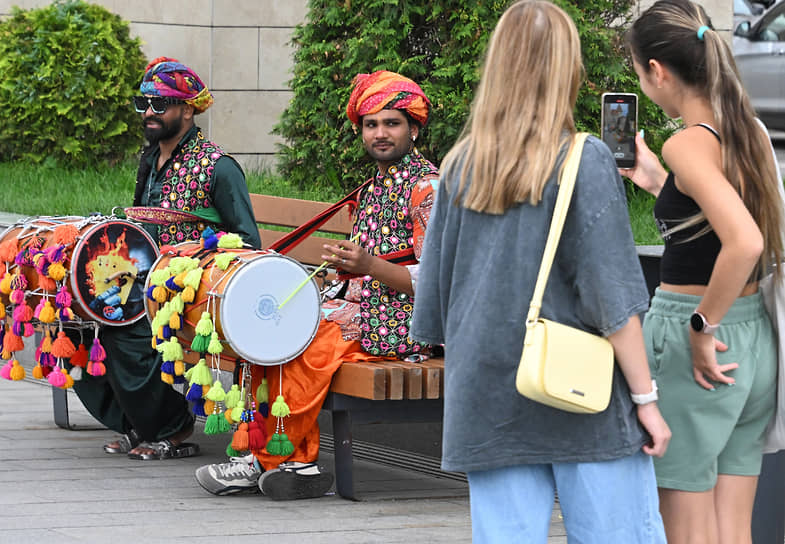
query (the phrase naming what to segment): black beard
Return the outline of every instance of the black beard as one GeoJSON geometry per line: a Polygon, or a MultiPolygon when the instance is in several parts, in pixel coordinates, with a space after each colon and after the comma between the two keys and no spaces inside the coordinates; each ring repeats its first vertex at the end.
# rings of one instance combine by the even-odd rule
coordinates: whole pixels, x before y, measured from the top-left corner
{"type": "Polygon", "coordinates": [[[146,119],[143,123],[144,136],[150,144],[156,144],[161,141],[165,141],[174,137],[179,133],[182,127],[182,120],[178,118],[168,124],[162,119],[158,117],[150,118],[161,124],[161,128],[151,128],[146,125],[146,119]]]}

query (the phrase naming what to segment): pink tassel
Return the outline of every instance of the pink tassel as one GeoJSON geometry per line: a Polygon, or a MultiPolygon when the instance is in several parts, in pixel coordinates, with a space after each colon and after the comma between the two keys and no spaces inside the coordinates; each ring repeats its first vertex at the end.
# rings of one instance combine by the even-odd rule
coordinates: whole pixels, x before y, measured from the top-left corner
{"type": "MultiPolygon", "coordinates": [[[[45,304],[46,300],[46,298],[42,298],[37,305],[34,310],[33,315],[37,320],[40,316],[41,310],[42,310],[45,304]]],[[[16,314],[16,310],[15,308],[14,314],[16,314]]],[[[16,317],[13,318],[16,319],[16,317]]]]}
{"type": "Polygon", "coordinates": [[[70,307],[72,303],[72,297],[70,293],[66,289],[64,285],[57,293],[55,297],[55,303],[57,308],[61,308],[70,307]]]}
{"type": "Polygon", "coordinates": [[[52,263],[59,263],[63,261],[65,255],[64,250],[65,246],[61,245],[55,245],[43,250],[48,260],[52,263]]]}
{"type": "Polygon", "coordinates": [[[47,377],[48,382],[55,387],[61,387],[66,384],[66,379],[65,375],[61,372],[59,368],[51,372],[47,377]]]}
{"type": "Polygon", "coordinates": [[[98,338],[95,338],[92,345],[90,349],[90,360],[94,362],[100,362],[104,361],[106,357],[106,353],[98,338]]]}
{"type": "Polygon", "coordinates": [[[106,370],[105,366],[102,362],[98,361],[89,361],[87,365],[87,373],[93,376],[102,376],[106,374],[106,370]]]}
{"type": "Polygon", "coordinates": [[[28,304],[24,303],[14,308],[13,314],[13,318],[15,321],[26,322],[30,321],[34,316],[32,308],[28,304]]]}
{"type": "Polygon", "coordinates": [[[25,299],[25,293],[23,289],[15,289],[10,292],[9,298],[11,303],[18,305],[23,303],[25,299]]]}
{"type": "Polygon", "coordinates": [[[23,336],[26,337],[30,337],[34,335],[35,331],[34,327],[30,322],[26,322],[25,324],[24,322],[23,332],[23,336]]]}
{"type": "Polygon", "coordinates": [[[0,377],[1,377],[7,380],[11,380],[11,375],[12,363],[10,360],[1,368],[0,369],[0,377]]]}

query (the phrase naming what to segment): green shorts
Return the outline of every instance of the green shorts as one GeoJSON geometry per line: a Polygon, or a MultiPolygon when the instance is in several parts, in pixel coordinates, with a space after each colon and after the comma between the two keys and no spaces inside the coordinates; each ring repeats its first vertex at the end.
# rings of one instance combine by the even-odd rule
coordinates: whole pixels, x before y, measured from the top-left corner
{"type": "Polygon", "coordinates": [[[739,368],[724,374],[735,378],[736,384],[732,386],[717,384],[714,391],[705,390],[694,381],[688,335],[689,319],[702,297],[674,293],[657,289],[644,322],[644,335],[650,368],[659,389],[659,407],[672,432],[672,438],[664,458],[654,458],[658,487],[696,492],[713,489],[719,474],[755,476],[760,473],[764,432],[774,412],[776,397],[777,365],[776,337],[759,293],[737,299],[722,321],[716,337],[728,346],[728,351],[717,353],[718,363],[738,362],[739,368]]]}

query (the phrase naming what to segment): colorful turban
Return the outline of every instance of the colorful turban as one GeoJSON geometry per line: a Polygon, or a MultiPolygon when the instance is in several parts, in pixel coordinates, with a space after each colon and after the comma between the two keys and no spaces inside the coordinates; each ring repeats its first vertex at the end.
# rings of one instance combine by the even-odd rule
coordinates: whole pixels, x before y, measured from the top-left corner
{"type": "Polygon", "coordinates": [[[351,94],[347,108],[347,114],[353,125],[359,125],[361,117],[368,114],[374,114],[384,109],[397,109],[404,110],[414,119],[424,126],[427,122],[430,108],[430,102],[420,87],[412,80],[394,72],[384,71],[378,71],[371,74],[358,74],[353,81],[354,88],[351,94]]]}
{"type": "Polygon", "coordinates": [[[175,59],[166,57],[158,57],[147,66],[140,88],[141,93],[147,95],[178,98],[193,106],[197,113],[201,113],[208,109],[213,102],[213,97],[198,75],[192,70],[175,59]]]}

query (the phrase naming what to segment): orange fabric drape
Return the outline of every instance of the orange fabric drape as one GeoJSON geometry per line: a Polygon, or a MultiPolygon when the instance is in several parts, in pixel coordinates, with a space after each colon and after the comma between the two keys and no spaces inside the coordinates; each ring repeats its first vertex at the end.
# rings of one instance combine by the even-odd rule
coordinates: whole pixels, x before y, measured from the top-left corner
{"type": "MultiPolygon", "coordinates": [[[[359,341],[344,341],[338,323],[322,320],[313,341],[301,355],[282,366],[282,382],[279,381],[279,366],[262,367],[255,365],[251,368],[252,380],[252,390],[254,394],[263,377],[267,377],[270,407],[279,394],[283,394],[285,401],[290,409],[290,416],[283,418],[284,432],[295,447],[294,453],[287,457],[270,455],[265,449],[252,451],[266,471],[275,468],[284,461],[316,462],[319,451],[319,429],[317,419],[334,374],[344,361],[377,361],[391,359],[384,357],[374,357],[362,351],[359,341]]],[[[266,419],[266,429],[269,437],[275,432],[276,418],[270,414],[266,419]]]]}

